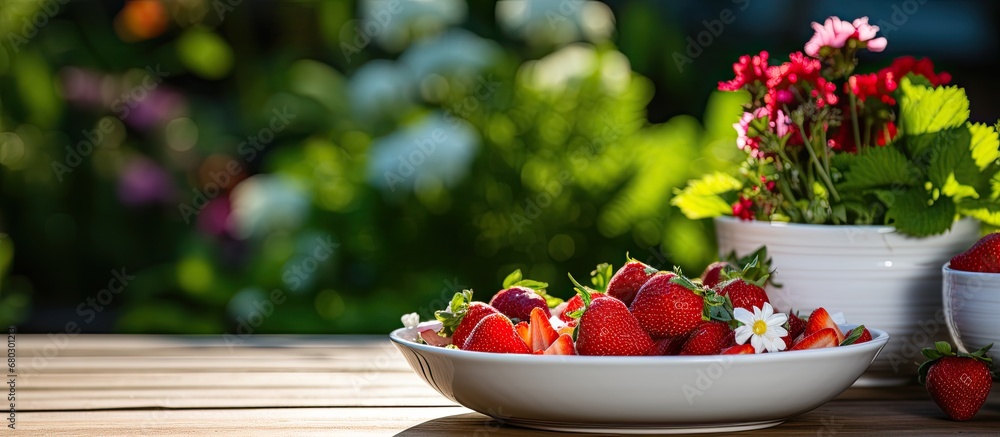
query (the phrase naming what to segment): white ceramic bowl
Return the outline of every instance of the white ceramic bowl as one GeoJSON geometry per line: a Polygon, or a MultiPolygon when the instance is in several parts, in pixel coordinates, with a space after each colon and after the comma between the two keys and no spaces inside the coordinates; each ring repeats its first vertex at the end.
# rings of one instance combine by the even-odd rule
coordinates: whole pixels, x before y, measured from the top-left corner
{"type": "Polygon", "coordinates": [[[753,355],[626,357],[560,356],[495,354],[446,349],[416,343],[406,329],[398,329],[389,335],[416,373],[442,395],[466,407],[512,425],[549,430],[581,432],[659,433],[735,431],[770,427],[824,404],[851,386],[866,369],[890,338],[884,331],[869,328],[874,338],[871,342],[834,348],[753,355]]]}
{"type": "Polygon", "coordinates": [[[961,351],[972,352],[993,342],[995,350],[1000,350],[1000,287],[1000,273],[982,273],[953,270],[946,263],[942,268],[943,278],[942,282],[945,319],[953,341],[961,351]]]}
{"type": "Polygon", "coordinates": [[[916,375],[916,362],[924,361],[919,349],[948,337],[940,297],[941,265],[953,256],[971,246],[979,237],[979,223],[970,219],[959,220],[946,234],[924,238],[913,238],[897,233],[891,226],[818,225],[741,221],[728,216],[715,219],[719,250],[722,255],[734,250],[741,255],[749,254],[766,243],[776,271],[774,279],[783,287],[768,287],[767,291],[774,307],[785,312],[792,308],[806,315],[821,305],[832,313],[843,313],[847,323],[863,323],[883,329],[893,337],[859,384],[870,385],[908,384],[916,375]]]}

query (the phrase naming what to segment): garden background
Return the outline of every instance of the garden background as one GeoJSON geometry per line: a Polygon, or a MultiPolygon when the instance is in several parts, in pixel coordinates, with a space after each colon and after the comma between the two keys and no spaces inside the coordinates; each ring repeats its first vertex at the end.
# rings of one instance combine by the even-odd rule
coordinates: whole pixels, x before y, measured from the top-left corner
{"type": "Polygon", "coordinates": [[[799,50],[812,33],[807,22],[868,15],[890,42],[882,63],[902,54],[932,57],[972,98],[972,120],[993,123],[1000,117],[997,80],[1000,6],[988,1],[836,1],[750,0],[649,2],[558,0],[479,2],[457,0],[371,1],[136,0],[132,1],[0,0],[0,323],[27,332],[67,331],[69,323],[85,332],[172,333],[384,333],[399,325],[399,315],[418,310],[425,319],[461,288],[474,288],[477,298],[487,300],[513,268],[551,284],[550,293],[563,298],[573,294],[565,272],[584,277],[601,261],[621,265],[627,254],[658,267],[699,271],[716,256],[711,221],[689,221],[669,204],[675,188],[711,170],[736,171],[735,123],[743,96],[713,91],[740,55],[765,48],[775,54],[799,50]]]}

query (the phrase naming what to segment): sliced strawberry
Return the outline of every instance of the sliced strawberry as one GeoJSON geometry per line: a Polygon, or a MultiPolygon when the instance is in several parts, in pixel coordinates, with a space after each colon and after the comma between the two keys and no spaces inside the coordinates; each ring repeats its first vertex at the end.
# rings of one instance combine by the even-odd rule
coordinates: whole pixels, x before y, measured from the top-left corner
{"type": "Polygon", "coordinates": [[[839,343],[836,332],[831,328],[824,328],[816,332],[808,335],[787,350],[796,350],[815,349],[833,347],[839,345],[839,343]]]}
{"type": "Polygon", "coordinates": [[[836,337],[837,345],[844,341],[845,336],[838,326],[833,320],[827,310],[822,307],[818,307],[809,317],[803,334],[807,337],[823,329],[828,328],[832,329],[836,337]]]}
{"type": "Polygon", "coordinates": [[[419,334],[426,344],[434,346],[443,347],[452,344],[453,337],[447,336],[449,337],[441,336],[435,331],[431,329],[423,330],[419,334]]]}
{"type": "Polygon", "coordinates": [[[516,331],[519,336],[526,344],[531,345],[531,339],[530,326],[528,321],[520,321],[514,326],[516,331]]]}
{"type": "Polygon", "coordinates": [[[572,339],[570,335],[563,334],[558,337],[548,348],[544,350],[543,354],[548,355],[576,355],[577,352],[572,339]]]}
{"type": "Polygon", "coordinates": [[[530,314],[529,335],[531,341],[526,341],[533,351],[545,350],[560,336],[553,328],[547,315],[539,308],[533,308],[530,314]]]}
{"type": "Polygon", "coordinates": [[[755,350],[751,344],[748,343],[746,344],[732,346],[722,351],[721,354],[725,355],[740,354],[755,354],[755,350]]]}
{"type": "Polygon", "coordinates": [[[708,322],[704,322],[695,329],[684,343],[680,351],[679,355],[715,355],[720,353],[723,349],[728,347],[734,343],[734,332],[727,323],[719,321],[712,321],[708,322]]]}
{"type": "Polygon", "coordinates": [[[475,327],[462,348],[464,350],[483,352],[502,353],[531,354],[531,350],[518,334],[510,320],[502,314],[490,314],[482,319],[475,327]]]}

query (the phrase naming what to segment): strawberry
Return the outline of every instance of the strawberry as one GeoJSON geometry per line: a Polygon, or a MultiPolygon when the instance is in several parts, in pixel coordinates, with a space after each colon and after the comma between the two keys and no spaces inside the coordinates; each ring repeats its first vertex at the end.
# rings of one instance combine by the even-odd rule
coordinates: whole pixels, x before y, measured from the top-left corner
{"type": "Polygon", "coordinates": [[[790,347],[794,340],[798,338],[805,330],[805,322],[793,312],[791,310],[788,315],[784,328],[788,331],[788,335],[781,337],[787,347],[790,347]]]}
{"type": "Polygon", "coordinates": [[[629,356],[645,355],[653,345],[652,340],[622,301],[609,296],[592,299],[594,290],[580,285],[573,277],[569,275],[584,303],[584,308],[570,315],[580,317],[574,332],[577,353],[581,355],[606,355],[629,356]]]}
{"type": "Polygon", "coordinates": [[[680,351],[679,355],[714,355],[718,354],[725,348],[731,346],[734,342],[734,332],[727,323],[719,321],[709,321],[701,324],[693,331],[683,345],[680,351]]]}
{"type": "MultiPolygon", "coordinates": [[[[582,309],[584,306],[583,301],[580,295],[575,295],[568,301],[563,312],[558,314],[559,319],[569,323],[577,320],[569,316],[569,313],[582,309]]],[[[597,292],[592,293],[592,298],[595,299],[599,297],[605,297],[606,293],[597,292]]]]}
{"type": "Polygon", "coordinates": [[[832,319],[830,315],[826,309],[819,307],[811,313],[807,321],[804,333],[805,336],[809,336],[825,328],[831,328],[835,333],[837,345],[844,341],[845,336],[836,323],[832,319]]]}
{"type": "Polygon", "coordinates": [[[529,323],[526,321],[521,321],[514,325],[515,330],[520,338],[527,344],[530,346],[531,344],[531,336],[529,323]]]}
{"type": "Polygon", "coordinates": [[[543,351],[536,351],[535,354],[554,355],[576,355],[577,352],[572,339],[570,335],[563,334],[558,337],[550,346],[543,351]]]}
{"type": "Polygon", "coordinates": [[[473,290],[464,290],[455,294],[449,305],[448,309],[435,311],[435,318],[443,323],[441,334],[445,336],[450,335],[454,345],[461,348],[468,336],[481,319],[490,314],[499,313],[496,309],[485,303],[472,301],[473,290]]]}
{"type": "Polygon", "coordinates": [[[978,241],[969,249],[953,257],[950,262],[950,268],[963,271],[977,272],[1000,273],[1000,232],[988,234],[978,241]]]}
{"type": "Polygon", "coordinates": [[[553,328],[547,315],[539,308],[532,308],[530,315],[529,333],[530,341],[525,341],[533,351],[544,351],[558,339],[559,335],[553,328]]]}
{"type": "Polygon", "coordinates": [[[729,297],[732,303],[733,308],[743,308],[749,311],[753,312],[754,308],[763,308],[764,303],[770,303],[767,295],[765,291],[760,285],[747,281],[742,278],[735,278],[722,283],[717,286],[718,294],[729,297]]]}
{"type": "Polygon", "coordinates": [[[751,344],[748,343],[746,344],[732,346],[726,349],[721,352],[722,355],[741,354],[755,354],[756,352],[754,348],[751,344]]]}
{"type": "Polygon", "coordinates": [[[607,284],[606,294],[622,301],[627,306],[631,305],[641,287],[657,272],[657,270],[641,262],[629,258],[625,265],[620,268],[610,279],[607,284]]]}
{"type": "Polygon", "coordinates": [[[733,270],[733,266],[729,262],[723,261],[717,261],[709,265],[705,270],[701,276],[701,280],[704,285],[709,288],[715,288],[719,283],[723,282],[722,276],[725,270],[733,270]]]}
{"type": "Polygon", "coordinates": [[[646,355],[651,356],[678,355],[687,337],[681,336],[682,337],[663,338],[654,340],[652,347],[647,351],[646,355]]]}
{"type": "Polygon", "coordinates": [[[985,402],[991,388],[992,381],[991,366],[992,360],[987,354],[992,344],[984,347],[970,354],[960,352],[956,354],[947,342],[935,342],[935,348],[926,348],[921,352],[929,359],[919,367],[919,382],[924,385],[934,401],[952,420],[963,421],[973,418],[985,402]]]}
{"type": "Polygon", "coordinates": [[[630,308],[632,313],[646,332],[657,338],[686,335],[696,328],[702,321],[707,320],[708,308],[710,304],[706,300],[706,296],[711,296],[711,305],[720,305],[720,297],[710,290],[698,286],[686,278],[672,273],[658,273],[642,286],[630,308]]]}
{"type": "Polygon", "coordinates": [[[864,325],[860,325],[853,329],[847,334],[846,333],[845,338],[840,344],[840,346],[862,343],[873,340],[870,332],[864,325]]]}
{"type": "Polygon", "coordinates": [[[431,329],[427,329],[419,332],[420,337],[424,340],[425,343],[432,346],[436,346],[443,347],[452,344],[453,337],[445,337],[440,335],[435,331],[431,329]]]}
{"type": "Polygon", "coordinates": [[[805,334],[805,337],[793,345],[788,350],[792,351],[796,350],[815,349],[821,348],[834,347],[839,344],[838,338],[836,332],[830,328],[824,328],[812,334],[805,334]]]}
{"type": "Polygon", "coordinates": [[[548,283],[523,279],[519,268],[506,277],[503,283],[504,288],[495,294],[490,301],[490,305],[514,321],[529,320],[531,309],[536,308],[544,309],[546,316],[550,316],[549,305],[556,306],[560,300],[551,298],[545,293],[548,283]]]}
{"type": "Polygon", "coordinates": [[[480,320],[461,348],[465,350],[482,352],[527,354],[531,353],[529,347],[519,336],[510,320],[502,314],[490,314],[480,320]]]}

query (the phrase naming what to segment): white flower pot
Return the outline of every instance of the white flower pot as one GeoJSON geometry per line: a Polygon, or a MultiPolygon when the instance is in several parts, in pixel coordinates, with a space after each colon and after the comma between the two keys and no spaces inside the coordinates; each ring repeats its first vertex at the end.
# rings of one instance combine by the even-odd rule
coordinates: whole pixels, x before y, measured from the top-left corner
{"type": "Polygon", "coordinates": [[[941,265],[973,244],[979,238],[979,223],[970,219],[960,220],[944,235],[915,239],[898,233],[890,226],[813,225],[739,220],[731,217],[720,217],[715,219],[719,251],[723,255],[733,251],[742,256],[766,244],[776,273],[772,279],[782,287],[769,286],[767,290],[773,306],[783,311],[793,309],[805,316],[821,305],[832,314],[843,313],[847,323],[863,324],[889,332],[890,340],[858,384],[889,385],[910,382],[916,373],[917,363],[924,360],[919,350],[938,340],[949,340],[941,297],[941,265]]]}

